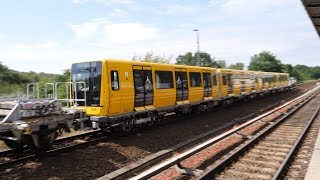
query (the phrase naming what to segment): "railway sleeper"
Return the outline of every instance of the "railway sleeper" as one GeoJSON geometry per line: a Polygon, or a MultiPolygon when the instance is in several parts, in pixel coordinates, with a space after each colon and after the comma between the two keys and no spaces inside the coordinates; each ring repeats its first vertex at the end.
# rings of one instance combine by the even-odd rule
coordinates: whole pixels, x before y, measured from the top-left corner
{"type": "Polygon", "coordinates": [[[275,156],[269,157],[271,156],[265,156],[260,154],[254,153],[249,152],[249,153],[245,155],[255,159],[264,160],[266,161],[271,160],[274,162],[279,162],[281,163],[283,161],[284,157],[275,156]]]}
{"type": "Polygon", "coordinates": [[[281,144],[275,141],[276,142],[270,142],[264,141],[266,142],[261,142],[260,145],[270,147],[275,147],[288,148],[292,148],[292,144],[285,144],[281,143],[281,144]]]}
{"type": "Polygon", "coordinates": [[[286,153],[281,152],[277,152],[277,153],[265,151],[256,149],[252,149],[251,152],[254,153],[258,153],[262,155],[269,156],[279,156],[283,157],[287,155],[286,153]]]}
{"type": "Polygon", "coordinates": [[[299,136],[286,136],[286,139],[279,139],[279,135],[272,135],[268,137],[267,136],[265,140],[267,141],[274,142],[279,142],[289,144],[294,142],[298,137],[299,136]]]}
{"type": "Polygon", "coordinates": [[[263,179],[267,180],[272,179],[272,176],[270,175],[264,175],[257,173],[253,173],[243,172],[233,169],[228,169],[226,175],[227,176],[223,176],[220,178],[216,178],[219,179],[235,179],[235,177],[237,177],[236,179],[263,179]]]}
{"type": "Polygon", "coordinates": [[[234,165],[233,169],[236,169],[241,171],[245,170],[243,171],[257,172],[264,173],[268,173],[268,174],[272,173],[272,174],[276,172],[276,169],[275,168],[265,167],[260,167],[254,166],[247,164],[239,162],[235,164],[234,165]]]}
{"type": "Polygon", "coordinates": [[[256,149],[262,151],[271,152],[275,152],[288,153],[289,151],[286,147],[286,149],[281,148],[269,147],[258,145],[254,147],[256,149]]]}
{"type": "Polygon", "coordinates": [[[277,153],[279,152],[273,153],[266,153],[262,152],[250,151],[250,156],[257,157],[267,157],[273,159],[282,159],[288,154],[282,153],[277,153]]]}
{"type": "Polygon", "coordinates": [[[241,162],[252,166],[267,167],[272,167],[276,168],[280,166],[281,163],[268,161],[254,160],[247,157],[242,157],[239,162],[241,162]]]}

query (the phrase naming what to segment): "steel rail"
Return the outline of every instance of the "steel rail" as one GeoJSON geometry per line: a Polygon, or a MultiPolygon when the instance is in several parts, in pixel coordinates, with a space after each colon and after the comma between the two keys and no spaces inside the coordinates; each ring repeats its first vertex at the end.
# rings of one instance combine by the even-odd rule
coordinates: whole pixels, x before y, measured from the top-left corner
{"type": "Polygon", "coordinates": [[[292,103],[305,97],[319,90],[320,88],[320,87],[315,87],[315,88],[300,96],[292,100],[265,113],[242,124],[237,127],[215,137],[208,140],[203,143],[196,146],[182,153],[163,162],[146,170],[143,172],[129,179],[132,179],[130,180],[141,179],[148,179],[161,172],[176,164],[177,164],[193,155],[208,147],[217,142],[233,134],[259,120],[282,108],[287,106],[292,103]]]}
{"type": "Polygon", "coordinates": [[[286,171],[285,167],[286,167],[289,165],[290,161],[292,158],[294,154],[302,142],[307,133],[310,128],[312,123],[313,123],[317,116],[319,112],[320,108],[320,106],[318,106],[318,107],[312,116],[309,120],[308,123],[301,134],[300,135],[291,149],[284,160],[281,165],[278,169],[274,175],[272,179],[275,180],[282,178],[281,175],[283,175],[286,171]]]}
{"type": "Polygon", "coordinates": [[[207,169],[208,169],[204,174],[197,178],[197,180],[210,179],[216,174],[222,171],[225,167],[229,165],[233,162],[249,149],[256,144],[260,140],[262,136],[264,136],[270,132],[281,123],[286,119],[291,116],[298,110],[305,105],[315,96],[320,92],[317,92],[306,101],[303,102],[293,109],[292,109],[287,113],[283,116],[277,119],[276,122],[271,125],[257,134],[258,135],[246,142],[246,145],[237,150],[228,156],[217,164],[208,167],[207,169]]]}

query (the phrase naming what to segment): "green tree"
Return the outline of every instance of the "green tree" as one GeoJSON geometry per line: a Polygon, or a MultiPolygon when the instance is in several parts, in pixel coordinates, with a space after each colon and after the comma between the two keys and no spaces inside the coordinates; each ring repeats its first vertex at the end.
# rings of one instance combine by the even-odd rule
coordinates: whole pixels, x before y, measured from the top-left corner
{"type": "Polygon", "coordinates": [[[311,68],[305,65],[301,65],[299,64],[295,66],[294,65],[294,69],[298,71],[301,75],[303,80],[308,80],[312,78],[312,72],[311,68]]]}
{"type": "Polygon", "coordinates": [[[283,68],[283,66],[280,60],[277,59],[275,55],[274,55],[270,52],[266,51],[262,51],[262,52],[251,57],[251,61],[248,67],[249,70],[258,71],[277,72],[282,72],[283,68]]]}
{"type": "Polygon", "coordinates": [[[227,68],[231,69],[242,70],[244,69],[244,63],[234,63],[236,64],[232,64],[227,68]]]}
{"type": "Polygon", "coordinates": [[[55,79],[54,80],[54,81],[59,82],[69,82],[71,77],[70,76],[70,69],[65,69],[63,74],[61,75],[57,75],[55,79]]]}
{"type": "Polygon", "coordinates": [[[132,59],[134,61],[139,61],[146,62],[159,63],[170,64],[170,62],[172,58],[172,56],[167,57],[163,56],[158,56],[153,54],[155,53],[151,52],[148,52],[143,56],[145,57],[141,57],[134,55],[132,59]]]}
{"type": "Polygon", "coordinates": [[[205,52],[201,52],[199,53],[199,57],[201,62],[199,62],[198,61],[198,53],[192,54],[194,53],[188,52],[183,55],[179,55],[176,59],[176,64],[183,65],[196,66],[196,65],[200,66],[200,63],[205,67],[215,67],[216,65],[216,61],[215,61],[213,57],[212,59],[210,54],[205,52]]]}
{"type": "Polygon", "coordinates": [[[196,58],[194,58],[193,54],[190,52],[188,52],[183,55],[179,55],[176,59],[176,64],[181,65],[186,65],[195,66],[197,63],[196,58]]]}
{"type": "Polygon", "coordinates": [[[227,68],[226,60],[217,60],[216,63],[216,68],[227,68]]]}
{"type": "Polygon", "coordinates": [[[314,79],[320,79],[320,67],[318,66],[314,67],[313,66],[313,70],[311,78],[314,79]]]}
{"type": "Polygon", "coordinates": [[[303,81],[304,79],[300,72],[295,69],[291,64],[284,64],[283,67],[283,72],[288,73],[289,73],[290,77],[296,77],[298,81],[303,81]]]}

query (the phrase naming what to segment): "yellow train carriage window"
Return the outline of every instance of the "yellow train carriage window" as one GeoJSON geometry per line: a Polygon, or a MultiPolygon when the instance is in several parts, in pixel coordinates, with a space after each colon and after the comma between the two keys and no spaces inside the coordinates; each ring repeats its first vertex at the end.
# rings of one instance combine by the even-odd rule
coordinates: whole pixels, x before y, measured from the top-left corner
{"type": "Polygon", "coordinates": [[[202,86],[201,73],[199,72],[189,72],[190,82],[190,86],[193,87],[200,87],[202,86]]]}
{"type": "Polygon", "coordinates": [[[111,80],[111,86],[113,91],[118,91],[120,89],[119,84],[119,82],[118,71],[112,71],[110,72],[111,80]]]}
{"type": "Polygon", "coordinates": [[[213,86],[217,86],[217,75],[215,74],[212,75],[213,82],[213,86]]]}
{"type": "Polygon", "coordinates": [[[203,73],[203,77],[204,87],[212,87],[212,82],[211,78],[210,73],[203,73]]]}
{"type": "Polygon", "coordinates": [[[223,85],[227,85],[227,78],[226,74],[222,74],[222,83],[223,85]]]}
{"type": "Polygon", "coordinates": [[[156,88],[159,89],[169,89],[174,87],[173,80],[173,73],[170,71],[155,71],[156,84],[156,88]]]}

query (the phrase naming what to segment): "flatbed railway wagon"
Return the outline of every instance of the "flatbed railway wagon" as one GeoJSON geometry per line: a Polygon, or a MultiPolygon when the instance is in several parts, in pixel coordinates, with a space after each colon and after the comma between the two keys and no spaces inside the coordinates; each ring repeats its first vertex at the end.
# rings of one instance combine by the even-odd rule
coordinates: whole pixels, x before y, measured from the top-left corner
{"type": "Polygon", "coordinates": [[[4,141],[7,146],[15,150],[21,151],[24,149],[28,148],[33,151],[37,151],[46,149],[51,146],[53,142],[63,131],[70,132],[70,129],[74,121],[74,114],[64,112],[59,101],[52,99],[2,99],[0,102],[0,140],[4,141]]]}

